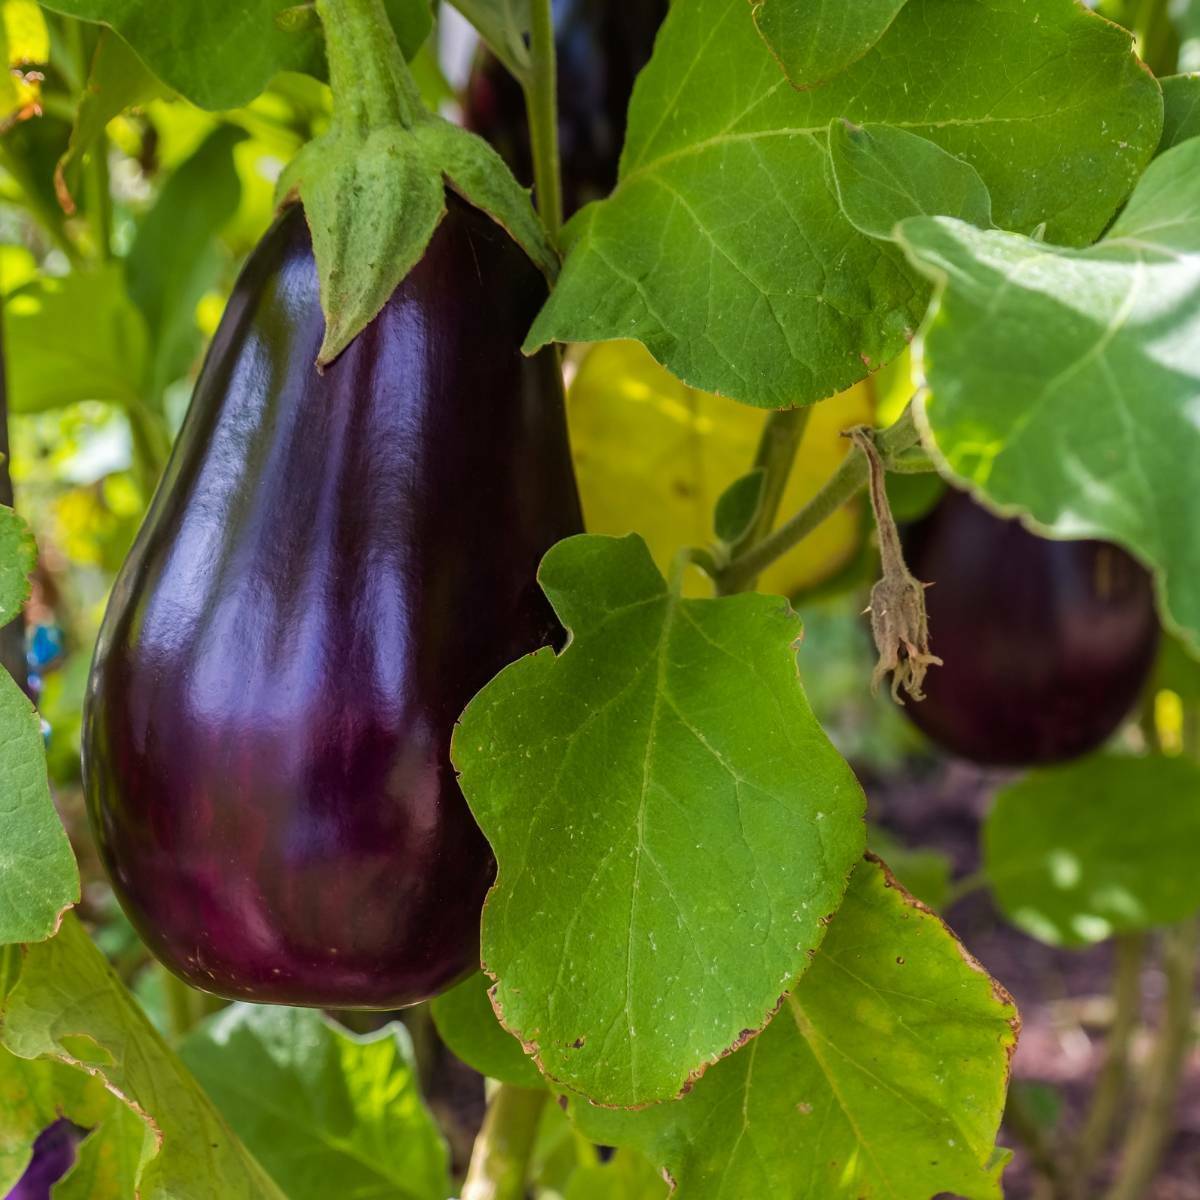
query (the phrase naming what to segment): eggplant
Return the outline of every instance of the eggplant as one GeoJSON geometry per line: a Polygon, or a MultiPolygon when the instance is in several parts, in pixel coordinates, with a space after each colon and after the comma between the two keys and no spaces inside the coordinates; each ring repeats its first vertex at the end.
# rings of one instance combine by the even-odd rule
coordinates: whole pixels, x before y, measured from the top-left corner
{"type": "MultiPolygon", "coordinates": [[[[558,62],[558,108],[564,208],[567,216],[590,201],[607,195],[615,185],[625,135],[627,110],[636,77],[651,57],[656,35],[669,7],[668,0],[552,0],[558,62]]],[[[464,99],[464,125],[496,146],[518,179],[530,186],[533,181],[532,153],[523,90],[494,56],[483,50],[468,82],[464,99]]]]}
{"type": "Polygon", "coordinates": [[[44,1129],[34,1141],[31,1160],[21,1178],[7,1194],[6,1200],[50,1200],[53,1186],[66,1175],[75,1162],[77,1145],[87,1132],[66,1119],[59,1119],[44,1129]]]}
{"type": "Polygon", "coordinates": [[[1029,766],[1064,762],[1097,748],[1115,732],[1138,699],[1153,666],[1159,635],[1151,578],[1145,569],[1121,548],[1098,540],[1052,541],[1033,535],[1018,520],[998,518],[961,492],[950,491],[927,516],[901,531],[905,556],[912,575],[930,585],[925,594],[932,648],[945,665],[931,668],[925,679],[925,701],[908,704],[903,710],[939,747],[984,765],[1029,766]]]}
{"type": "Polygon", "coordinates": [[[562,636],[535,576],[546,549],[582,528],[555,356],[522,357],[520,344],[546,293],[545,282],[515,243],[488,217],[450,194],[447,213],[422,259],[371,324],[322,375],[314,367],[324,328],[310,234],[300,207],[284,212],[244,267],[212,345],[167,471],[112,595],[97,646],[85,708],[84,761],[88,809],[101,853],[122,906],[153,953],[185,982],[226,998],[304,1006],[395,1009],[425,1000],[477,968],[480,907],[495,872],[491,852],[464,802],[448,755],[453,725],[467,702],[505,664],[562,636]]]}

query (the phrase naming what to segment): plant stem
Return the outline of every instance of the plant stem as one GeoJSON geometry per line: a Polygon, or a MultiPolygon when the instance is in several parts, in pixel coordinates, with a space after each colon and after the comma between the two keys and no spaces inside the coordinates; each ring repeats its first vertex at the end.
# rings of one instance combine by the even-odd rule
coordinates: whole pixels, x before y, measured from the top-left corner
{"type": "Polygon", "coordinates": [[[1141,975],[1147,941],[1141,932],[1121,935],[1115,941],[1116,964],[1113,985],[1114,1017],[1107,1036],[1105,1058],[1094,1089],[1089,1110],[1074,1152],[1074,1161],[1068,1193],[1069,1200],[1087,1200],[1090,1183],[1105,1153],[1128,1081],[1130,1046],[1140,1018],[1141,994],[1141,975]]]}
{"type": "Polygon", "coordinates": [[[1194,918],[1170,930],[1163,936],[1163,965],[1167,980],[1167,990],[1162,1023],[1145,1074],[1140,1104],[1136,1106],[1123,1144],[1120,1167],[1106,1200],[1141,1200],[1157,1171],[1162,1154],[1173,1131],[1176,1101],[1187,1054],[1192,1038],[1192,1001],[1200,938],[1200,922],[1194,918]]]}
{"type": "Polygon", "coordinates": [[[557,244],[563,218],[563,208],[558,131],[557,86],[557,64],[551,0],[531,0],[531,52],[532,62],[529,81],[524,90],[530,131],[538,211],[553,243],[557,244]]]}
{"type": "Polygon", "coordinates": [[[334,122],[358,129],[364,135],[374,129],[397,122],[409,129],[426,111],[381,0],[314,0],[325,32],[330,83],[334,98],[334,122]]]}
{"type": "MultiPolygon", "coordinates": [[[[769,535],[774,526],[799,447],[812,414],[812,406],[773,412],[765,423],[752,469],[764,471],[762,493],[758,515],[748,531],[733,548],[731,557],[735,559],[769,535]]],[[[747,589],[754,587],[755,580],[746,580],[743,586],[747,589]]]]}
{"type": "Polygon", "coordinates": [[[0,165],[16,184],[22,194],[20,202],[33,218],[54,247],[62,252],[74,270],[82,265],[82,257],[78,248],[67,234],[62,213],[57,206],[46,201],[36,184],[27,163],[11,152],[0,138],[0,165]]]}
{"type": "MultiPolygon", "coordinates": [[[[763,570],[803,540],[860,491],[868,482],[868,463],[862,451],[856,447],[843,460],[834,474],[806,506],[762,541],[732,560],[716,577],[720,594],[729,594],[741,590],[763,570]]],[[[917,444],[919,439],[910,404],[894,425],[876,435],[876,443],[886,462],[917,444]]]]}
{"type": "Polygon", "coordinates": [[[951,882],[947,890],[945,899],[941,907],[941,911],[945,912],[967,896],[984,889],[988,883],[986,872],[982,868],[951,882]]]}
{"type": "Polygon", "coordinates": [[[546,1091],[522,1088],[502,1083],[494,1093],[474,1149],[460,1200],[524,1200],[530,1160],[543,1110],[550,1094],[546,1091]]]}
{"type": "Polygon", "coordinates": [[[125,407],[131,433],[134,473],[147,502],[153,494],[170,455],[171,446],[169,434],[161,419],[139,401],[130,403],[125,407]]]}
{"type": "MultiPolygon", "coordinates": [[[[102,263],[112,259],[111,239],[112,209],[108,162],[108,141],[106,132],[101,129],[94,145],[89,148],[84,158],[84,204],[95,247],[96,256],[102,263]]],[[[97,41],[95,29],[80,22],[72,22],[71,27],[73,48],[80,80],[80,105],[87,93],[97,41]]]]}

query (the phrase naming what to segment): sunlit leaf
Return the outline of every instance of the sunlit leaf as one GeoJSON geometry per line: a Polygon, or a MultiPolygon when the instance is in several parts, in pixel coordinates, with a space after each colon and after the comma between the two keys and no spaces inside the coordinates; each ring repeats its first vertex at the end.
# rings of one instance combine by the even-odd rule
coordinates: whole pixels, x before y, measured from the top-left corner
{"type": "Polygon", "coordinates": [[[916,262],[938,282],[938,296],[914,349],[928,389],[922,416],[943,471],[1003,511],[1023,510],[1042,531],[1064,538],[1098,537],[1120,543],[1156,570],[1164,618],[1200,646],[1200,498],[1190,486],[1200,448],[1200,293],[1200,140],[1191,138],[1154,160],[1104,241],[1086,251],[1070,250],[1006,233],[982,231],[948,218],[918,218],[901,224],[900,235],[916,262]]]}
{"type": "Polygon", "coordinates": [[[975,1200],[1000,1200],[999,1174],[1006,1156],[994,1149],[1019,1020],[1010,999],[937,918],[900,890],[878,863],[868,862],[856,871],[841,909],[809,970],[762,1036],[710,1070],[683,1099],[634,1113],[608,1112],[575,1099],[570,1110],[584,1134],[598,1141],[635,1146],[671,1174],[681,1194],[695,1200],[736,1200],[768,1196],[775,1200],[924,1200],[943,1193],[975,1200]]]}
{"type": "Polygon", "coordinates": [[[9,1052],[28,1060],[53,1060],[100,1077],[111,1092],[137,1113],[153,1138],[138,1168],[137,1195],[143,1200],[209,1200],[216,1195],[225,1200],[283,1200],[283,1194],[230,1130],[177,1057],[171,1052],[73,915],[66,917],[56,938],[27,947],[18,981],[4,1006],[1,1040],[9,1052]]]}
{"type": "Polygon", "coordinates": [[[867,55],[820,87],[791,89],[756,30],[746,0],[693,0],[673,6],[633,94],[618,186],[609,198],[580,210],[563,233],[567,257],[560,281],[529,335],[529,348],[549,342],[636,338],[684,382],[761,407],[783,407],[813,402],[847,388],[902,351],[925,310],[930,289],[894,246],[859,235],[841,213],[829,180],[826,135],[831,120],[896,126],[929,139],[976,170],[990,191],[996,224],[1030,233],[1044,223],[1049,239],[1084,245],[1101,232],[1157,147],[1163,121],[1160,88],[1133,55],[1129,35],[1072,0],[910,0],[867,55]]]}
{"type": "Polygon", "coordinates": [[[760,1029],[809,962],[864,843],[861,788],[812,715],[797,675],[794,649],[800,623],[784,601],[753,593],[716,600],[683,600],[671,594],[641,539],[582,535],[557,544],[544,559],[538,578],[572,638],[561,654],[543,650],[508,667],[470,703],[456,731],[451,753],[473,812],[496,854],[500,870],[482,918],[482,956],[505,1025],[527,1045],[547,1075],[603,1104],[632,1105],[676,1095],[691,1078],[760,1029]]]}
{"type": "Polygon", "coordinates": [[[408,1034],[398,1023],[361,1038],[338,1028],[316,1011],[236,1004],[209,1020],[187,1038],[180,1053],[235,1131],[293,1200],[370,1200],[385,1196],[401,1200],[444,1200],[450,1190],[445,1147],[420,1094],[408,1034]]]}

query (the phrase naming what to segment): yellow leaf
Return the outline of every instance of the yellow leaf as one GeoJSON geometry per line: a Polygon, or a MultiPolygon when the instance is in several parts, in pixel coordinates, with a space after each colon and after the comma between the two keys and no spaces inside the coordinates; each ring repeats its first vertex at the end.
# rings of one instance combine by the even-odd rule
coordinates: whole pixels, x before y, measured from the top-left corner
{"type": "MultiPolygon", "coordinates": [[[[594,533],[621,535],[635,530],[645,538],[660,568],[666,570],[679,546],[712,542],[713,507],[726,487],[750,468],[767,413],[688,388],[658,364],[638,342],[606,342],[588,349],[568,390],[568,415],[587,528],[594,533]]],[[[869,387],[861,385],[814,407],[781,507],[781,521],[799,509],[824,483],[850,448],[840,431],[872,420],[869,387]]],[[[789,595],[828,579],[852,559],[861,539],[860,510],[852,505],[842,510],[764,574],[759,589],[789,595]]],[[[689,575],[686,592],[704,594],[704,582],[689,575]]]]}

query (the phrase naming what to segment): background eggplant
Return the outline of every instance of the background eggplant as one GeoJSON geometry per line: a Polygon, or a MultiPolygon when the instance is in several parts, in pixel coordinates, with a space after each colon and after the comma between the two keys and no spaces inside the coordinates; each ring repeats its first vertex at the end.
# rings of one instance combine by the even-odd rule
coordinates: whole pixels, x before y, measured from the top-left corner
{"type": "MultiPolygon", "coordinates": [[[[567,216],[591,200],[606,196],[616,183],[619,158],[624,140],[627,110],[635,79],[650,58],[658,30],[668,10],[668,0],[553,0],[558,66],[559,127],[565,211],[567,216]]],[[[464,101],[464,125],[490,141],[500,152],[518,179],[529,186],[533,181],[531,148],[523,90],[494,56],[484,50],[469,80],[464,101]]]]}
{"type": "Polygon", "coordinates": [[[322,375],[313,366],[324,328],[309,232],[299,207],[283,214],[248,261],[215,337],[169,467],[111,599],[93,664],[85,715],[85,781],[93,827],[118,896],[141,936],[165,964],[193,985],[226,997],[310,1006],[396,1008],[423,1000],[478,966],[479,910],[495,866],[457,786],[447,752],[453,725],[464,705],[502,666],[561,635],[536,582],[537,563],[551,544],[582,529],[555,357],[523,358],[519,345],[545,295],[545,281],[493,220],[449,195],[449,211],[422,259],[374,321],[322,375]]]}
{"type": "Polygon", "coordinates": [[[1153,665],[1159,634],[1151,578],[1125,550],[1101,541],[1054,541],[1034,536],[1016,520],[1000,519],[962,493],[950,490],[929,515],[902,531],[907,564],[916,578],[931,585],[925,593],[933,650],[945,663],[930,669],[925,681],[926,699],[903,710],[932,740],[953,753],[984,764],[1023,766],[1064,761],[1095,749],[1115,731],[1135,703],[1153,665]]]}
{"type": "Polygon", "coordinates": [[[66,1119],[59,1119],[44,1129],[35,1140],[29,1165],[18,1182],[8,1193],[5,1200],[50,1200],[53,1186],[74,1166],[77,1145],[86,1132],[66,1119]]]}

